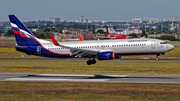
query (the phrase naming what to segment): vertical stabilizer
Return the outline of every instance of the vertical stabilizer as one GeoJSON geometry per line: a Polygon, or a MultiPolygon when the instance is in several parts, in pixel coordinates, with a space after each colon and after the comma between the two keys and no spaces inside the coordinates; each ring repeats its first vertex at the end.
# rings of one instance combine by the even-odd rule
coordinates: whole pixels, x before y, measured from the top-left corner
{"type": "Polygon", "coordinates": [[[107,34],[108,36],[110,34],[108,30],[108,28],[106,28],[107,34]]]}
{"type": "Polygon", "coordinates": [[[15,36],[17,43],[18,46],[29,46],[33,45],[33,46],[38,44],[40,43],[36,40],[37,38],[27,29],[15,15],[9,15],[10,22],[12,27],[13,32],[15,36]]]}

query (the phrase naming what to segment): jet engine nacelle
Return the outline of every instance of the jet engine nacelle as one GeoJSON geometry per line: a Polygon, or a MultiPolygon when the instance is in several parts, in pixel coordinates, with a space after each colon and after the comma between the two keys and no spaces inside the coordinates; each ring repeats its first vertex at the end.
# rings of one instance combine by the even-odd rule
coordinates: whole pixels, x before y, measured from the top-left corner
{"type": "Polygon", "coordinates": [[[115,55],[113,51],[107,51],[105,52],[100,52],[98,55],[98,60],[105,60],[114,59],[115,57],[115,55]]]}

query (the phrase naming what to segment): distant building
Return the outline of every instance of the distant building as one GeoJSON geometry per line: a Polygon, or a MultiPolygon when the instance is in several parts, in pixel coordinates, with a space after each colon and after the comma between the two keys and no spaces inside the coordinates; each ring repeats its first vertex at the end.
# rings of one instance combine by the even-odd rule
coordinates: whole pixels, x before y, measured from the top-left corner
{"type": "Polygon", "coordinates": [[[0,25],[0,29],[1,33],[6,33],[7,31],[12,29],[12,27],[8,26],[0,25]]]}
{"type": "Polygon", "coordinates": [[[169,28],[170,31],[175,30],[174,24],[172,20],[172,23],[170,27],[169,28]]]}
{"type": "Polygon", "coordinates": [[[6,26],[5,29],[5,33],[9,30],[13,29],[12,28],[11,26],[6,26]]]}
{"type": "Polygon", "coordinates": [[[161,22],[161,19],[157,18],[150,18],[150,23],[156,23],[161,22]]]}
{"type": "Polygon", "coordinates": [[[165,22],[170,22],[171,20],[171,18],[170,17],[166,17],[162,20],[165,22]]]}
{"type": "Polygon", "coordinates": [[[65,28],[61,31],[64,33],[71,33],[76,34],[77,32],[78,31],[74,28],[68,28],[70,29],[65,28]]]}
{"type": "Polygon", "coordinates": [[[142,23],[142,19],[132,19],[132,23],[142,23]]]}
{"type": "Polygon", "coordinates": [[[49,22],[50,21],[54,23],[56,23],[60,22],[60,18],[49,18],[49,22]]]}
{"type": "Polygon", "coordinates": [[[0,29],[1,33],[5,33],[5,26],[4,25],[0,25],[0,29]]]}
{"type": "Polygon", "coordinates": [[[142,33],[142,30],[138,29],[134,28],[136,29],[131,28],[127,29],[125,28],[123,29],[117,29],[115,30],[116,34],[121,34],[128,35],[133,33],[137,34],[142,33]]]}
{"type": "Polygon", "coordinates": [[[173,17],[173,21],[180,21],[180,17],[173,17]]]}
{"type": "Polygon", "coordinates": [[[79,16],[79,19],[76,19],[75,22],[80,23],[85,23],[92,22],[86,18],[84,18],[83,14],[80,18],[79,16]]]}
{"type": "MultiPolygon", "coordinates": [[[[112,34],[116,32],[115,31],[113,28],[108,28],[109,33],[111,34],[112,32],[112,34]]],[[[97,32],[99,30],[104,30],[102,31],[107,32],[106,29],[106,28],[98,28],[94,31],[97,32]]]]}
{"type": "Polygon", "coordinates": [[[92,31],[83,30],[80,30],[76,32],[82,35],[81,36],[85,39],[97,39],[95,35],[94,35],[92,31]]]}
{"type": "Polygon", "coordinates": [[[145,18],[144,17],[143,22],[148,23],[152,22],[151,21],[151,18],[145,18]]]}
{"type": "Polygon", "coordinates": [[[38,28],[30,28],[29,30],[32,32],[39,32],[38,28]]]}
{"type": "Polygon", "coordinates": [[[159,34],[148,34],[148,38],[155,38],[163,36],[172,36],[176,38],[176,39],[180,39],[180,35],[178,34],[174,34],[176,33],[170,34],[161,33],[159,34]]]}

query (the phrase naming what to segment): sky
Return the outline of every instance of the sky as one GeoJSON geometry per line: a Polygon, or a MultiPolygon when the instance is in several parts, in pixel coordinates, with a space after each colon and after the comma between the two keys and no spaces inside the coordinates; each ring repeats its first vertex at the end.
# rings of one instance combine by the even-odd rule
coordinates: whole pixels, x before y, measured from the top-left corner
{"type": "Polygon", "coordinates": [[[1,0],[0,3],[0,22],[5,21],[9,21],[8,16],[8,15],[13,14],[17,16],[21,21],[32,21],[43,20],[48,21],[50,17],[54,17],[61,18],[61,21],[74,21],[83,15],[85,19],[86,18],[92,21],[96,20],[99,21],[103,21],[101,20],[108,21],[121,22],[125,21],[129,22],[130,21],[134,18],[158,18],[162,19],[165,17],[180,17],[180,10],[179,8],[180,0],[1,0]]]}

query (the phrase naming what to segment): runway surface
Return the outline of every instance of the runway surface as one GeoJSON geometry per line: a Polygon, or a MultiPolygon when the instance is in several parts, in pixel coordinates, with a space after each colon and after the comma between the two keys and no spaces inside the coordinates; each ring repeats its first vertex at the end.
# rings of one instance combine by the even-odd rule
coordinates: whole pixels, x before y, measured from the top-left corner
{"type": "Polygon", "coordinates": [[[24,73],[0,73],[0,81],[35,81],[52,82],[108,82],[125,83],[180,83],[180,76],[164,75],[105,75],[87,74],[42,74],[24,73]]]}

